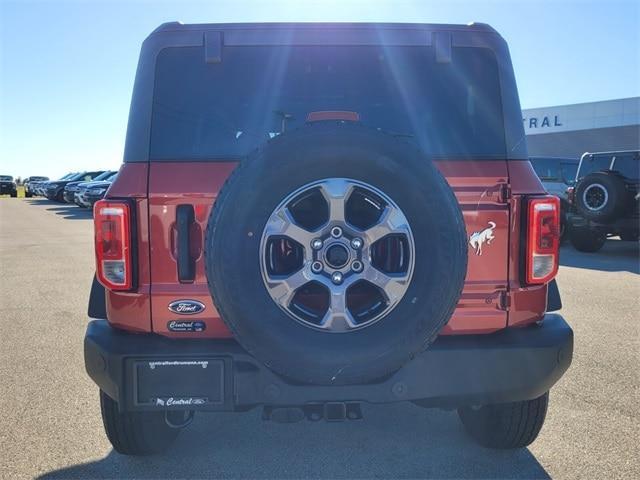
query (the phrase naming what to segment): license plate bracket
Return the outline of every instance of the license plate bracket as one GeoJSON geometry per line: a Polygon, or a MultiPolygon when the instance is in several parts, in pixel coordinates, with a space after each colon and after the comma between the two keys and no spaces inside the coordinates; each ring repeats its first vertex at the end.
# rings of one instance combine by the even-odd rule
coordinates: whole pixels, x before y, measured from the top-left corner
{"type": "Polygon", "coordinates": [[[225,384],[225,360],[221,358],[166,358],[149,360],[134,360],[132,365],[133,379],[133,407],[140,407],[164,409],[183,409],[187,410],[213,408],[223,408],[225,404],[226,389],[225,384]]]}

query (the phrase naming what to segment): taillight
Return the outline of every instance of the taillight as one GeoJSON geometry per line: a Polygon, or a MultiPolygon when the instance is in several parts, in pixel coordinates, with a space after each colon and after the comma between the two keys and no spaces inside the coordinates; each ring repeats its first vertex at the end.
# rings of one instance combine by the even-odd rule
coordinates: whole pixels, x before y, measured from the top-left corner
{"type": "Polygon", "coordinates": [[[548,282],[556,275],[558,268],[560,220],[560,203],[559,198],[552,196],[547,197],[535,198],[528,199],[528,216],[526,278],[527,284],[543,284],[548,282]]]}
{"type": "Polygon", "coordinates": [[[96,268],[98,280],[106,287],[113,290],[128,290],[132,288],[131,236],[130,219],[130,206],[126,201],[100,200],[94,204],[94,224],[95,234],[96,268]]]}

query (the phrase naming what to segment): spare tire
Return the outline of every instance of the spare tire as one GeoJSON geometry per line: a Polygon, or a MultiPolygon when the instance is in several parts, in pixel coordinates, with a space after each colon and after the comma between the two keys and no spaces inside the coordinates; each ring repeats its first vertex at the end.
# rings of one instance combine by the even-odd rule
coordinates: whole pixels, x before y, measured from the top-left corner
{"type": "Polygon", "coordinates": [[[451,188],[429,159],[416,148],[395,137],[354,124],[321,121],[280,135],[242,161],[222,188],[210,216],[205,242],[206,270],[211,295],[220,314],[241,345],[273,371],[300,382],[316,384],[354,384],[372,381],[394,372],[430,344],[450,318],[463,288],[467,264],[466,234],[462,214],[451,188]]]}
{"type": "Polygon", "coordinates": [[[579,211],[585,218],[596,222],[607,223],[612,221],[624,214],[626,209],[629,195],[625,186],[624,180],[617,174],[610,172],[597,172],[584,177],[577,185],[575,191],[576,204],[579,211]]]}

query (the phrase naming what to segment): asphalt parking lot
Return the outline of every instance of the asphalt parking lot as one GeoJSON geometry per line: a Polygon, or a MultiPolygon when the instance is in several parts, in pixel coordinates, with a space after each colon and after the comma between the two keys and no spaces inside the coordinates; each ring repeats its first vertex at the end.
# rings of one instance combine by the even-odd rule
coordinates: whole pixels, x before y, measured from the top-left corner
{"type": "Polygon", "coordinates": [[[610,240],[599,254],[581,254],[566,246],[562,251],[562,265],[558,279],[564,305],[563,313],[575,330],[575,355],[572,367],[551,393],[549,413],[541,436],[529,449],[511,452],[496,452],[478,447],[465,435],[455,413],[422,409],[411,404],[363,407],[365,418],[358,422],[278,424],[261,422],[258,410],[244,415],[200,415],[165,456],[130,458],[114,453],[102,430],[96,387],[84,373],[82,343],[86,322],[86,306],[93,269],[91,212],[39,199],[0,199],[0,412],[0,478],[249,478],[545,478],[549,477],[640,478],[637,450],[640,439],[639,373],[640,357],[640,272],[638,244],[610,240]]]}

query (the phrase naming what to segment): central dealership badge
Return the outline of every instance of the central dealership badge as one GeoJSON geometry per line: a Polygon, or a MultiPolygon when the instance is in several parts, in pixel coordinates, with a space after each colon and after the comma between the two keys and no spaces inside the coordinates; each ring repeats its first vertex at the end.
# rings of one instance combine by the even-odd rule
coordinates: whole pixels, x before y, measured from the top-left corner
{"type": "Polygon", "coordinates": [[[203,303],[193,300],[177,300],[169,304],[168,309],[172,312],[181,315],[192,315],[200,313],[205,310],[205,306],[203,303]]]}
{"type": "Polygon", "coordinates": [[[168,330],[175,332],[203,332],[206,328],[205,322],[201,321],[186,321],[174,320],[168,322],[167,325],[168,330]]]}
{"type": "Polygon", "coordinates": [[[495,238],[493,232],[496,227],[496,223],[492,221],[489,221],[488,224],[490,226],[481,231],[472,233],[472,234],[469,238],[469,245],[474,248],[477,256],[482,255],[482,248],[484,243],[490,245],[491,241],[495,238]]]}

